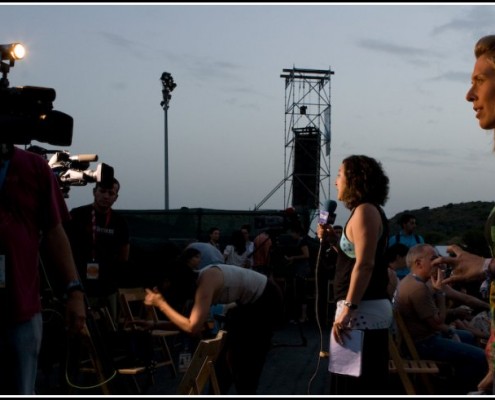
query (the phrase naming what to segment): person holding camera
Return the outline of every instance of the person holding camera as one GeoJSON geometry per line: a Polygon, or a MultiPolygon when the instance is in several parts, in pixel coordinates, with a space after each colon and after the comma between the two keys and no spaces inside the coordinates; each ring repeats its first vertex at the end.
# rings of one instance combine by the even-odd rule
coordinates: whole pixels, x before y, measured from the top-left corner
{"type": "Polygon", "coordinates": [[[65,226],[69,237],[77,267],[87,295],[89,305],[94,308],[107,307],[113,319],[117,322],[118,306],[118,300],[117,291],[122,273],[122,269],[129,258],[130,242],[128,224],[124,217],[111,208],[117,199],[120,188],[120,182],[114,178],[111,182],[97,182],[93,190],[94,203],[75,208],[70,211],[72,218],[65,226]]]}
{"type": "Polygon", "coordinates": [[[40,270],[39,257],[42,243],[44,252],[51,260],[47,264],[57,276],[57,282],[65,287],[65,303],[67,329],[72,333],[80,332],[84,328],[86,315],[83,292],[71,251],[70,245],[62,224],[70,217],[56,178],[45,160],[41,156],[16,147],[11,144],[1,144],[0,149],[0,312],[2,319],[2,325],[0,329],[0,393],[14,395],[34,395],[43,328],[40,286],[40,270]]]}

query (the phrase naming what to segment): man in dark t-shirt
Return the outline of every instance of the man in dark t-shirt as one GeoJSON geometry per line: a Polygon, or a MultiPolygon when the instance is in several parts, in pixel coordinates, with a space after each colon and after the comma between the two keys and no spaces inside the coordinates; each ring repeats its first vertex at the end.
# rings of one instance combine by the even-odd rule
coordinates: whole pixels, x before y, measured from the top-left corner
{"type": "Polygon", "coordinates": [[[118,180],[114,179],[112,185],[106,186],[99,182],[93,190],[94,203],[72,209],[70,213],[72,218],[66,226],[76,264],[90,304],[93,307],[107,306],[115,321],[117,317],[117,295],[119,270],[129,259],[129,231],[127,222],[123,216],[111,209],[117,198],[120,187],[118,180]]]}

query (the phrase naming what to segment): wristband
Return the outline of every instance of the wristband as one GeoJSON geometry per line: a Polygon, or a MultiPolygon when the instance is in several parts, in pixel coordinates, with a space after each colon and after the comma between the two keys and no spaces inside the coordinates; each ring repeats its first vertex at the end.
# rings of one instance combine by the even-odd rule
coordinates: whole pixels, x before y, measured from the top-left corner
{"type": "Polygon", "coordinates": [[[486,258],[485,260],[484,258],[483,270],[484,276],[485,274],[486,279],[491,280],[493,279],[493,274],[490,268],[490,265],[492,261],[492,258],[486,258]]]}
{"type": "Polygon", "coordinates": [[[66,288],[64,297],[67,298],[69,294],[75,291],[80,291],[84,293],[84,289],[81,282],[78,280],[73,280],[69,282],[66,288]]]}
{"type": "Polygon", "coordinates": [[[356,310],[358,307],[358,305],[352,303],[347,301],[344,301],[344,306],[345,306],[352,310],[356,310]]]}

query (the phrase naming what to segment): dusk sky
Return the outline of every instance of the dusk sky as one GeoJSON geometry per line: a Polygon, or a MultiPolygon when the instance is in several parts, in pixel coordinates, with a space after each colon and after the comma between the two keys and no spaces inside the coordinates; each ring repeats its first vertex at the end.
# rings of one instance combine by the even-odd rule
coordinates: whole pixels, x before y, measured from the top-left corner
{"type": "MultiPolygon", "coordinates": [[[[495,200],[493,132],[481,130],[471,104],[465,100],[474,63],[473,46],[479,37],[494,33],[495,5],[441,4],[278,4],[157,4],[4,4],[0,6],[2,21],[0,43],[22,42],[27,48],[26,58],[17,62],[8,75],[11,86],[42,86],[55,88],[57,96],[53,107],[74,117],[73,142],[67,149],[71,154],[98,153],[99,161],[113,166],[122,186],[116,209],[164,209],[164,116],[160,77],[163,71],[170,72],[176,83],[168,112],[170,210],[182,207],[251,210],[284,178],[285,86],[280,74],[286,68],[332,69],[331,88],[331,199],[336,199],[333,183],[341,160],[351,154],[365,154],[380,160],[390,179],[390,196],[384,210],[389,218],[404,210],[473,201],[495,200]]],[[[70,189],[69,208],[92,202],[92,185],[70,189]]],[[[284,208],[283,190],[278,191],[262,206],[266,209],[284,208]]],[[[345,223],[348,213],[341,204],[337,205],[337,223],[345,223]]]]}

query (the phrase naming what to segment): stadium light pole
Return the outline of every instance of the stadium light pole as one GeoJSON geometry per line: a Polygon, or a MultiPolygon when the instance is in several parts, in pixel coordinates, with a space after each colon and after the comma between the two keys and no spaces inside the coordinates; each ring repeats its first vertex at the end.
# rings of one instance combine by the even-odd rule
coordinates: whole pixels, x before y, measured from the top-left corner
{"type": "Polygon", "coordinates": [[[165,169],[164,173],[165,199],[165,210],[169,210],[169,188],[168,155],[168,112],[169,104],[171,97],[171,93],[175,88],[177,86],[169,72],[163,72],[160,79],[162,83],[162,91],[163,99],[160,104],[164,111],[164,159],[165,169]]]}

